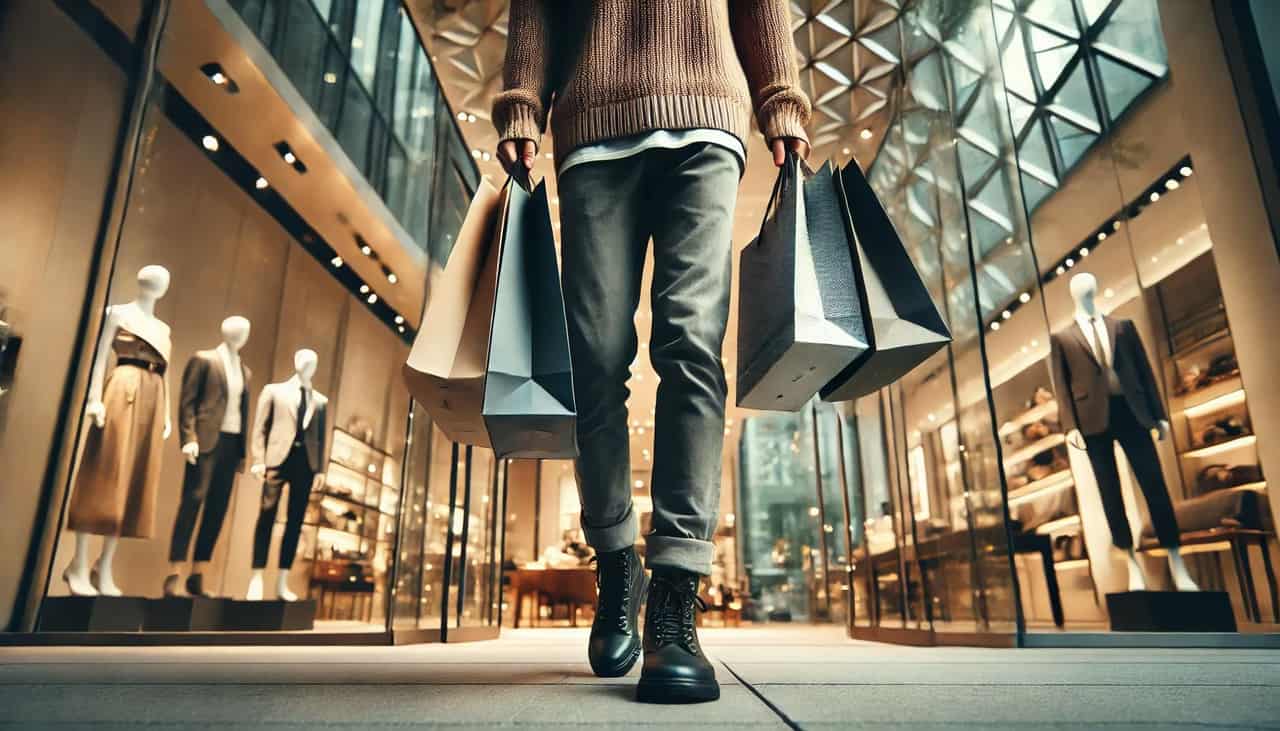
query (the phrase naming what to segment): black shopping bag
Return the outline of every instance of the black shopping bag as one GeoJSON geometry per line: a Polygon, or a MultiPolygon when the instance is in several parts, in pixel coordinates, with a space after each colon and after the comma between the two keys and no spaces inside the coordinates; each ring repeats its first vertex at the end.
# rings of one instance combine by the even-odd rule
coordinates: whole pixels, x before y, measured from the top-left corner
{"type": "Polygon", "coordinates": [[[567,326],[545,182],[530,190],[528,179],[510,179],[502,189],[498,227],[494,237],[498,248],[496,294],[493,307],[483,402],[483,418],[497,458],[570,458],[576,456],[576,414],[567,326]]]}
{"type": "Polygon", "coordinates": [[[779,411],[799,411],[827,383],[868,348],[852,259],[852,244],[835,172],[828,161],[816,173],[791,154],[779,173],[760,234],[740,254],[737,405],[748,408],[779,411]]]}
{"type": "Polygon", "coordinates": [[[827,401],[844,401],[869,394],[896,381],[951,341],[950,333],[895,228],[856,161],[851,161],[838,176],[839,186],[847,206],[852,235],[856,278],[870,347],[821,390],[821,397],[827,401]]]}

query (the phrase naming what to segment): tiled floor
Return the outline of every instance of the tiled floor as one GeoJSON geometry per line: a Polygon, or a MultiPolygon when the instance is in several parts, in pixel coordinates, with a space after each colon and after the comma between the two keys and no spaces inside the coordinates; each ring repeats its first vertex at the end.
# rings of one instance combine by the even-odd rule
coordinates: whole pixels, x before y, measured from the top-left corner
{"type": "Polygon", "coordinates": [[[498,642],[389,648],[0,648],[0,726],[15,728],[363,728],[448,726],[558,728],[704,727],[977,728],[1280,728],[1280,652],[1264,650],[1031,650],[897,647],[849,641],[835,628],[790,627],[703,631],[704,643],[717,661],[724,694],[718,703],[679,707],[640,706],[631,700],[635,677],[603,681],[590,675],[584,658],[585,630],[556,629],[507,631],[498,642]]]}

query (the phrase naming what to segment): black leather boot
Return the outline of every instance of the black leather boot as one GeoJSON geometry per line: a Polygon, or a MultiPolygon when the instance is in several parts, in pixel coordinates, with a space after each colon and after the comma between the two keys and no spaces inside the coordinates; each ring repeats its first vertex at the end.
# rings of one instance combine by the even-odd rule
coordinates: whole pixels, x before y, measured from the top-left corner
{"type": "Polygon", "coordinates": [[[638,622],[638,614],[647,580],[638,555],[633,546],[617,551],[599,554],[595,557],[597,573],[597,605],[589,641],[588,654],[590,665],[598,677],[619,677],[628,673],[641,655],[641,643],[638,622]]]}
{"type": "Polygon", "coordinates": [[[637,701],[655,703],[690,703],[717,700],[720,696],[720,689],[715,677],[714,667],[701,650],[696,631],[695,609],[706,608],[698,594],[700,576],[690,572],[672,569],[655,569],[647,605],[644,632],[644,659],[637,694],[637,701]]]}
{"type": "Polygon", "coordinates": [[[186,582],[186,589],[188,594],[193,597],[203,597],[208,598],[213,595],[205,591],[203,584],[203,578],[202,574],[196,573],[190,575],[186,582]]]}

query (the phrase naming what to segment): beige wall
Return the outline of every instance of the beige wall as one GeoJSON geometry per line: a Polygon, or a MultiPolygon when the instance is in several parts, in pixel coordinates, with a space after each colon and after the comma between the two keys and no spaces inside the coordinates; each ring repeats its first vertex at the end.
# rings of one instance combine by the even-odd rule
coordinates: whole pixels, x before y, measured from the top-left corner
{"type": "Polygon", "coordinates": [[[43,0],[6,0],[0,4],[0,106],[5,110],[0,140],[0,217],[0,305],[7,305],[6,319],[24,339],[13,390],[0,398],[0,510],[7,518],[0,538],[0,624],[9,622],[36,516],[60,399],[75,346],[76,330],[90,277],[93,251],[123,108],[126,80],[123,73],[54,4],[43,0]]]}

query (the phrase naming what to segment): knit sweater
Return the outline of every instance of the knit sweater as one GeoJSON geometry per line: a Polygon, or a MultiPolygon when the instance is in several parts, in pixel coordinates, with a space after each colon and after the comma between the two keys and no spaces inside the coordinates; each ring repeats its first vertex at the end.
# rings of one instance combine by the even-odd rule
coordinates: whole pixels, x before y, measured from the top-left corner
{"type": "Polygon", "coordinates": [[[804,128],[810,116],[810,101],[800,89],[787,0],[511,0],[502,92],[495,97],[492,113],[500,139],[530,139],[540,142],[550,112],[555,154],[559,158],[582,145],[656,129],[711,128],[725,130],[747,144],[753,105],[759,127],[767,140],[783,137],[807,139],[804,128]]]}

